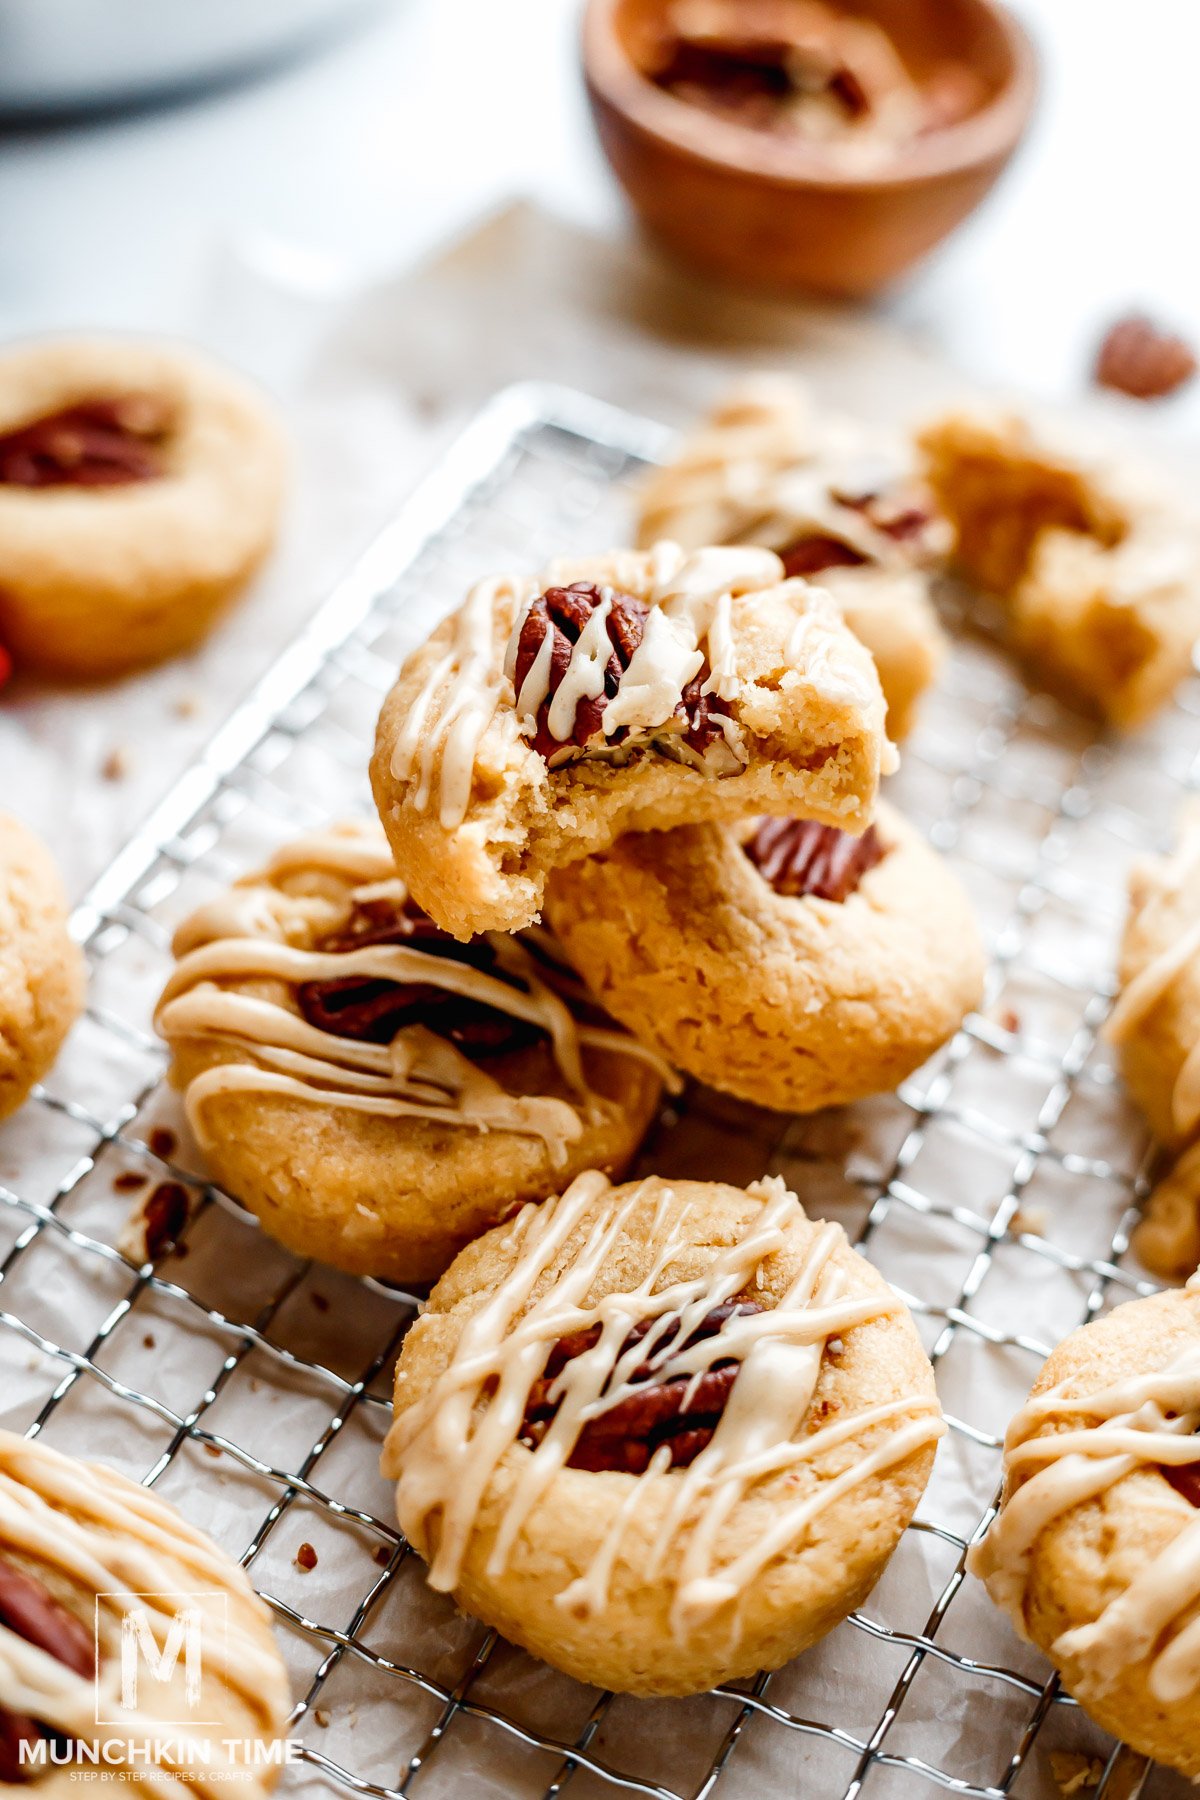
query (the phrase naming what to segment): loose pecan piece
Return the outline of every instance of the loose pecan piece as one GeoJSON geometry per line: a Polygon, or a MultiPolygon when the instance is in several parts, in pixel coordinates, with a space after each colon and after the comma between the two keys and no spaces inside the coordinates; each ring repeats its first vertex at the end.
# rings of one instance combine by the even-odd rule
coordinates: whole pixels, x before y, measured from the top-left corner
{"type": "Polygon", "coordinates": [[[65,486],[88,488],[116,486],[157,479],[164,473],[162,446],[171,425],[167,403],[155,395],[137,393],[82,401],[35,420],[0,437],[0,484],[34,488],[65,486]]]}
{"type": "Polygon", "coordinates": [[[815,821],[790,818],[763,818],[743,846],[746,854],[777,893],[786,897],[815,897],[840,903],[854,892],[865,874],[882,860],[887,851],[872,825],[859,838],[815,821]]]}
{"type": "MultiPolygon", "coordinates": [[[[659,1380],[658,1373],[679,1332],[678,1320],[671,1320],[656,1337],[650,1354],[627,1378],[638,1390],[587,1422],[579,1434],[567,1466],[590,1471],[643,1472],[660,1445],[669,1445],[671,1467],[688,1465],[711,1440],[741,1365],[735,1360],[723,1357],[696,1378],[688,1374],[659,1380]]],[[[552,1348],[542,1377],[531,1387],[518,1439],[531,1448],[542,1440],[558,1409],[559,1400],[551,1398],[551,1386],[569,1362],[599,1341],[598,1325],[559,1339],[552,1348]]],[[[730,1318],[763,1310],[757,1301],[743,1300],[716,1305],[688,1334],[679,1348],[716,1336],[730,1318]]],[[[648,1336],[653,1322],[646,1320],[634,1327],[623,1342],[621,1355],[648,1336]]]]}
{"type": "MultiPolygon", "coordinates": [[[[83,1678],[92,1675],[94,1655],[91,1634],[50,1592],[41,1581],[5,1558],[0,1556],[0,1623],[26,1642],[39,1648],[83,1678]]],[[[21,1762],[20,1744],[33,1744],[49,1729],[27,1715],[16,1713],[0,1705],[0,1783],[15,1783],[28,1778],[29,1768],[21,1762]]]]}
{"type": "MultiPolygon", "coordinates": [[[[566,587],[552,587],[533,602],[522,624],[518,640],[514,676],[515,689],[518,696],[548,632],[553,636],[547,696],[538,708],[532,746],[549,765],[566,760],[572,748],[581,750],[605,744],[602,722],[607,701],[616,695],[622,676],[642,638],[650,607],[634,596],[581,581],[566,587]],[[612,600],[605,627],[612,650],[604,670],[604,690],[598,697],[582,699],[576,706],[571,732],[565,740],[551,734],[548,721],[550,706],[567,673],[575,643],[597,607],[608,595],[612,600]]],[[[625,734],[619,731],[611,741],[620,742],[625,734]]]]}
{"type": "Polygon", "coordinates": [[[1144,315],[1132,314],[1115,323],[1104,339],[1097,356],[1095,379],[1098,384],[1140,399],[1162,398],[1172,394],[1195,374],[1198,362],[1192,348],[1179,336],[1163,331],[1144,315]]]}
{"type": "MultiPolygon", "coordinates": [[[[375,1043],[390,1043],[403,1026],[421,1023],[472,1056],[495,1054],[528,1044],[539,1035],[537,1027],[487,1004],[420,981],[402,983],[357,975],[300,984],[296,1001],[307,1023],[332,1035],[375,1043]]],[[[410,902],[401,908],[389,901],[357,902],[343,926],[313,945],[318,952],[338,954],[376,945],[398,944],[467,965],[507,982],[511,979],[496,967],[496,955],[485,937],[464,944],[447,935],[410,902]]]]}

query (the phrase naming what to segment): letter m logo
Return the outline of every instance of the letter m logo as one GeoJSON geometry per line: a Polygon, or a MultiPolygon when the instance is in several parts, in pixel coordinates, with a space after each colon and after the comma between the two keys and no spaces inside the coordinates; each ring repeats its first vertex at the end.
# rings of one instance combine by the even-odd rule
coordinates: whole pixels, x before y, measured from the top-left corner
{"type": "Polygon", "coordinates": [[[206,1657],[215,1675],[224,1669],[226,1595],[222,1594],[109,1593],[96,1597],[96,1716],[98,1724],[128,1723],[130,1714],[147,1714],[157,1727],[211,1725],[220,1721],[199,1718],[204,1702],[204,1674],[206,1657]],[[119,1622],[119,1646],[113,1642],[114,1613],[119,1622]]]}

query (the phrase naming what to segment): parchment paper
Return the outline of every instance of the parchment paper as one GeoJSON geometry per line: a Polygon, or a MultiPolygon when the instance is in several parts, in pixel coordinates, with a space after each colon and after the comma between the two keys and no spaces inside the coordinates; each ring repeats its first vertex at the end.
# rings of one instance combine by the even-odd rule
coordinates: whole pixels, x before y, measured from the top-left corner
{"type": "MultiPolygon", "coordinates": [[[[209,1320],[183,1296],[139,1282],[112,1253],[131,1200],[113,1187],[123,1170],[165,1171],[144,1151],[157,1124],[175,1135],[159,1152],[182,1177],[201,1173],[173,1100],[153,1089],[157,1053],[85,1020],[48,1084],[48,1094],[0,1130],[0,1257],[16,1247],[0,1291],[0,1423],[26,1430],[55,1392],[47,1440],[145,1477],[169,1457],[158,1486],[236,1555],[250,1555],[254,1581],[303,1622],[280,1627],[298,1701],[333,1658],[296,1735],[357,1777],[391,1786],[407,1769],[417,1796],[543,1794],[562,1769],[546,1740],[581,1745],[571,1799],[618,1792],[586,1762],[687,1796],[702,1784],[740,1710],[736,1697],[647,1705],[618,1699],[587,1734],[596,1697],[501,1644],[476,1668],[485,1634],[425,1591],[413,1557],[388,1574],[390,1499],[375,1467],[396,1336],[412,1312],[404,1299],[296,1261],[219,1204],[201,1204],[180,1255],[159,1273],[234,1325],[209,1320]],[[300,1485],[286,1491],[256,1466],[309,1473],[319,1493],[377,1523],[330,1511],[300,1485]],[[143,1083],[149,1096],[97,1152],[95,1121],[110,1123],[143,1083]],[[77,1239],[49,1225],[30,1237],[49,1203],[77,1239]],[[319,1552],[311,1573],[294,1563],[301,1541],[319,1552]],[[410,1681],[371,1663],[372,1655],[420,1674],[410,1681]],[[198,1407],[202,1444],[179,1442],[198,1407]],[[86,1354],[105,1372],[77,1374],[86,1354]]],[[[663,1174],[787,1175],[813,1211],[842,1219],[852,1236],[872,1215],[871,1256],[916,1303],[947,1409],[968,1426],[945,1440],[920,1518],[949,1532],[971,1533],[995,1488],[995,1443],[1049,1345],[1082,1318],[1090,1294],[1106,1305],[1133,1292],[1141,1274],[1123,1253],[1119,1281],[1104,1293],[1096,1275],[1121,1227],[1146,1140],[1091,1035],[1103,1007],[1087,993],[1108,978],[1128,856],[1165,835],[1196,750],[1196,693],[1133,746],[1114,752],[1050,701],[1028,698],[1002,654],[964,635],[891,794],[947,853],[970,889],[998,959],[985,1015],[970,1035],[893,1096],[795,1125],[709,1095],[657,1135],[648,1157],[663,1174]]],[[[516,206],[419,274],[363,296],[330,295],[276,255],[229,263],[214,279],[205,333],[283,393],[299,448],[297,497],[280,557],[247,604],[195,658],[95,695],[17,687],[0,702],[2,801],[36,822],[55,846],[77,892],[289,635],[423,463],[481,399],[512,378],[558,379],[672,423],[692,416],[736,366],[796,366],[826,402],[890,421],[948,400],[965,385],[933,352],[861,318],[712,295],[634,244],[613,247],[516,206]],[[114,748],[128,748],[129,771],[106,781],[98,768],[114,748]]],[[[747,1723],[717,1792],[731,1796],[841,1794],[881,1716],[958,1562],[958,1546],[932,1529],[910,1533],[864,1610],[871,1629],[846,1624],[769,1686],[764,1711],[747,1723]],[[847,1742],[804,1730],[805,1719],[840,1727],[847,1742]]],[[[954,1598],[882,1747],[979,1783],[999,1781],[1048,1672],[968,1580],[954,1598]],[[1022,1673],[1032,1686],[962,1672],[959,1658],[1022,1673]]],[[[185,847],[186,877],[139,896],[150,923],[105,951],[94,980],[93,1005],[146,1028],[171,923],[280,834],[267,797],[185,847]]],[[[1109,1745],[1072,1707],[1054,1706],[1016,1792],[1056,1795],[1050,1749],[1107,1756],[1109,1745]]],[[[319,736],[307,757],[305,799],[317,815],[360,793],[359,774],[325,756],[319,736]]],[[[935,1792],[918,1772],[876,1761],[865,1777],[868,1796],[935,1792]]],[[[289,1787],[343,1790],[311,1764],[287,1777],[289,1787]]],[[[611,500],[615,532],[630,502],[611,500]]]]}

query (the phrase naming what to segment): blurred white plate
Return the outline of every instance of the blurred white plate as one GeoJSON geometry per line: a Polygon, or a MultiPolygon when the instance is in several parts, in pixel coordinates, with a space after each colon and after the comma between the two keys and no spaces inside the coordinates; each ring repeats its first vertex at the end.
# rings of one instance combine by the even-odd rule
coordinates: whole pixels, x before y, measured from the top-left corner
{"type": "Polygon", "coordinates": [[[0,110],[14,112],[108,105],[224,77],[266,62],[274,55],[298,47],[338,22],[358,15],[371,0],[0,0],[0,110]]]}

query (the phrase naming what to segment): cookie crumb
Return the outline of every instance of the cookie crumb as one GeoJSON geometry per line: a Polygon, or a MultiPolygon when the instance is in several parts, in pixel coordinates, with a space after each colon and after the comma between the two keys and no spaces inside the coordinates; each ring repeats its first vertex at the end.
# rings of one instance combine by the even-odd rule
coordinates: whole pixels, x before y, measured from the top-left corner
{"type": "Polygon", "coordinates": [[[299,1547],[295,1555],[294,1562],[297,1567],[306,1572],[310,1571],[316,1567],[318,1562],[317,1552],[311,1544],[303,1542],[299,1547]]]}
{"type": "Polygon", "coordinates": [[[313,1718],[316,1725],[323,1729],[327,1728],[330,1722],[330,1715],[324,1708],[316,1708],[313,1712],[313,1718]]]}
{"type": "Polygon", "coordinates": [[[1098,1757],[1074,1751],[1051,1751],[1049,1758],[1053,1777],[1063,1796],[1070,1796],[1084,1790],[1098,1787],[1105,1771],[1103,1761],[1098,1757]]]}
{"type": "Polygon", "coordinates": [[[1010,1007],[1002,1010],[998,1015],[997,1021],[1003,1029],[1011,1035],[1017,1034],[1020,1029],[1020,1018],[1018,1013],[1010,1007]]]}
{"type": "Polygon", "coordinates": [[[311,1292],[310,1297],[311,1303],[319,1312],[323,1313],[328,1312],[330,1303],[327,1297],[317,1292],[311,1292]]]}
{"type": "Polygon", "coordinates": [[[104,780],[111,782],[118,782],[126,778],[132,770],[133,764],[131,754],[125,746],[117,745],[110,750],[101,762],[99,773],[104,780]]]}
{"type": "Polygon", "coordinates": [[[143,1347],[149,1350],[156,1348],[156,1339],[152,1333],[146,1332],[143,1337],[143,1347]]]}
{"type": "Polygon", "coordinates": [[[172,703],[171,709],[175,716],[181,719],[189,719],[198,715],[201,709],[201,704],[197,695],[185,694],[176,697],[172,703]]]}
{"type": "Polygon", "coordinates": [[[175,1133],[169,1129],[161,1126],[151,1129],[147,1140],[148,1146],[153,1154],[163,1160],[169,1160],[175,1153],[178,1143],[175,1133]]]}
{"type": "Polygon", "coordinates": [[[1012,1234],[1025,1234],[1044,1238],[1049,1220],[1047,1210],[1040,1205],[1018,1206],[1010,1221],[1009,1229],[1012,1234]]]}
{"type": "Polygon", "coordinates": [[[202,1446],[205,1453],[215,1459],[222,1457],[224,1453],[221,1447],[214,1443],[205,1441],[202,1446]]]}
{"type": "Polygon", "coordinates": [[[1129,314],[1115,323],[1104,338],[1098,353],[1094,373],[1096,384],[1142,400],[1165,398],[1176,391],[1193,377],[1197,368],[1196,354],[1184,339],[1158,326],[1144,314],[1129,314]]]}
{"type": "Polygon", "coordinates": [[[114,1178],[113,1187],[115,1191],[125,1193],[137,1191],[147,1185],[149,1177],[142,1172],[130,1170],[120,1173],[114,1178]]]}

